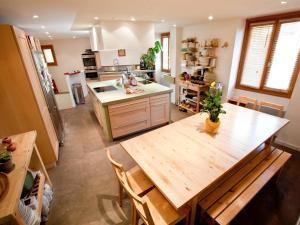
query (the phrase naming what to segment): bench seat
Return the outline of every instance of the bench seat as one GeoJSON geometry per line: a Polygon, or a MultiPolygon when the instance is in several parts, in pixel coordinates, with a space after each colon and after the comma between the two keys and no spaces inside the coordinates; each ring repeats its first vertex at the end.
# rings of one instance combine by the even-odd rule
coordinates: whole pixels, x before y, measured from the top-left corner
{"type": "Polygon", "coordinates": [[[267,183],[278,172],[292,155],[279,149],[267,147],[261,151],[252,159],[241,168],[199,201],[199,204],[201,208],[202,219],[208,219],[209,223],[213,223],[223,225],[229,224],[231,221],[267,183]]]}

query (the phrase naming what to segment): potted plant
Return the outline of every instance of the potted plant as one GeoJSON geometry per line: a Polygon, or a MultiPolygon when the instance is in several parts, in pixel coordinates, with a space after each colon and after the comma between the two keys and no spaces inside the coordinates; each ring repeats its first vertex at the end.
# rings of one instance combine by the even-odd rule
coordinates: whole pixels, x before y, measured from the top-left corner
{"type": "MultiPolygon", "coordinates": [[[[155,68],[155,64],[156,56],[162,49],[161,43],[158,41],[156,41],[153,48],[149,48],[146,54],[143,54],[140,59],[141,63],[140,65],[141,69],[152,70],[156,69],[155,68]]],[[[151,72],[147,75],[153,76],[153,73],[151,72]]]]}
{"type": "Polygon", "coordinates": [[[11,154],[8,151],[4,150],[0,152],[0,171],[6,172],[10,172],[13,168],[14,164],[13,166],[11,154]]]}
{"type": "Polygon", "coordinates": [[[213,134],[217,133],[221,122],[220,123],[219,114],[223,114],[227,113],[222,109],[221,101],[222,91],[217,88],[216,89],[216,84],[217,83],[213,82],[210,87],[210,91],[206,93],[206,98],[202,101],[203,106],[201,110],[201,112],[203,112],[208,113],[209,117],[206,119],[205,124],[205,131],[209,133],[213,134]]]}

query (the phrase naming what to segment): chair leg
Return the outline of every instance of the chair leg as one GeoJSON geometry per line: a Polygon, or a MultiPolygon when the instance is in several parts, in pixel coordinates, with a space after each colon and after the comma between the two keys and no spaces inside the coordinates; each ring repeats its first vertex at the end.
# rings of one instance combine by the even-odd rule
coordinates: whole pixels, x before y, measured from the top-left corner
{"type": "Polygon", "coordinates": [[[119,204],[121,208],[123,206],[122,201],[123,203],[123,185],[122,187],[121,183],[119,183],[119,204]]]}
{"type": "Polygon", "coordinates": [[[132,205],[132,225],[138,225],[139,223],[139,217],[138,213],[136,209],[133,205],[133,202],[132,205]]]}

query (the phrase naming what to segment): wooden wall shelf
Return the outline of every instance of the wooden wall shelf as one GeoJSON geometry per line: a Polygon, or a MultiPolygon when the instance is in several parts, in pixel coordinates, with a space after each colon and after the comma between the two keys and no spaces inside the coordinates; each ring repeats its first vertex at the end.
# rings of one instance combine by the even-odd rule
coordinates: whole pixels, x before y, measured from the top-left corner
{"type": "Polygon", "coordinates": [[[7,174],[9,182],[9,186],[8,190],[5,194],[0,201],[0,224],[25,224],[23,219],[19,212],[18,207],[27,171],[29,168],[33,171],[40,171],[41,174],[39,182],[39,186],[37,198],[38,204],[36,209],[39,215],[40,215],[42,208],[42,200],[45,181],[51,186],[53,185],[50,180],[36,145],[35,143],[36,141],[37,131],[31,131],[29,132],[11,136],[12,142],[16,143],[16,150],[12,154],[13,163],[15,164],[14,170],[7,174]]]}

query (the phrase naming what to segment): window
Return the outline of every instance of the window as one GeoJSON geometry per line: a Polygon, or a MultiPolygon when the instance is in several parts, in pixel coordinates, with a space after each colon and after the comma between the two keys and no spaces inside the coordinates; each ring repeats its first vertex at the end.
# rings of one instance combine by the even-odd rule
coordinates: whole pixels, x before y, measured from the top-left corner
{"type": "Polygon", "coordinates": [[[169,46],[170,40],[170,33],[162,33],[161,36],[162,52],[161,61],[162,67],[162,71],[166,72],[170,72],[170,54],[169,56],[170,50],[170,44],[169,46]]]}
{"type": "Polygon", "coordinates": [[[41,46],[44,56],[45,60],[48,66],[56,66],[57,64],[56,58],[54,50],[53,45],[43,45],[41,46]]]}
{"type": "Polygon", "coordinates": [[[247,20],[244,39],[236,85],[236,88],[289,98],[291,95],[296,82],[300,67],[300,12],[294,12],[296,13],[283,14],[252,19],[247,20]]]}

